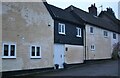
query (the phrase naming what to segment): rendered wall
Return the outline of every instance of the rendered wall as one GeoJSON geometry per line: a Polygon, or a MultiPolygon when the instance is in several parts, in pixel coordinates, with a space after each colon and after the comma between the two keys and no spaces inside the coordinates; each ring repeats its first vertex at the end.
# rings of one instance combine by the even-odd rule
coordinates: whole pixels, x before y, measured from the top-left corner
{"type": "Polygon", "coordinates": [[[106,39],[103,34],[104,29],[103,29],[93,26],[87,24],[86,27],[86,43],[87,49],[86,47],[87,54],[86,52],[87,58],[86,56],[87,60],[100,59],[104,59],[111,58],[111,33],[112,32],[108,31],[108,36],[106,39]],[[90,27],[94,27],[94,34],[91,34],[90,31],[90,27]],[[93,52],[90,47],[93,43],[95,45],[95,49],[93,52]]]}
{"type": "Polygon", "coordinates": [[[84,47],[83,46],[73,45],[65,45],[66,49],[67,47],[68,49],[69,50],[65,51],[65,62],[68,64],[83,63],[84,58],[83,54],[84,50],[84,47]]]}
{"type": "Polygon", "coordinates": [[[16,59],[1,59],[3,60],[2,64],[3,68],[3,71],[21,70],[26,69],[44,68],[49,67],[53,67],[53,47],[54,33],[53,29],[54,24],[53,24],[54,22],[46,8],[42,2],[6,2],[2,3],[2,18],[3,22],[2,27],[2,35],[3,43],[6,42],[15,42],[17,46],[17,54],[16,59]],[[31,59],[30,56],[30,45],[40,45],[41,47],[41,52],[42,58],[40,59],[31,59]],[[47,25],[50,24],[50,26],[47,25]]]}

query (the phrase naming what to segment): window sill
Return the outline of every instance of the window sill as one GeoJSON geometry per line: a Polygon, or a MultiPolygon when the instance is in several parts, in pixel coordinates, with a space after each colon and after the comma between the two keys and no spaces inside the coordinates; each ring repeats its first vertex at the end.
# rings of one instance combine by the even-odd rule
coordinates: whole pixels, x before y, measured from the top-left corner
{"type": "Polygon", "coordinates": [[[94,35],[94,33],[90,33],[90,35],[94,35]]]}
{"type": "Polygon", "coordinates": [[[104,38],[108,38],[108,36],[104,36],[104,38]]]}
{"type": "Polygon", "coordinates": [[[76,37],[79,37],[80,39],[81,36],[76,35],[76,37]]]}
{"type": "Polygon", "coordinates": [[[32,59],[41,59],[41,57],[29,57],[32,59]]]}
{"type": "Polygon", "coordinates": [[[67,35],[64,33],[58,33],[61,35],[67,35]]]}
{"type": "Polygon", "coordinates": [[[4,56],[1,58],[6,59],[16,59],[16,56],[4,56]]]}
{"type": "Polygon", "coordinates": [[[95,49],[91,49],[91,51],[95,51],[95,49]]]}

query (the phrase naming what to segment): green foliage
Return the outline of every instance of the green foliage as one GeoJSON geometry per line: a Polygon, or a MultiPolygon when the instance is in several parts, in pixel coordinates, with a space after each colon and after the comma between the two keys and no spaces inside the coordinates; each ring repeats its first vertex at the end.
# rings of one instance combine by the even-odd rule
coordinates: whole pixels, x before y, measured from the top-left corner
{"type": "Polygon", "coordinates": [[[119,59],[120,57],[118,54],[120,51],[120,42],[118,42],[113,49],[112,55],[112,59],[119,59]]]}

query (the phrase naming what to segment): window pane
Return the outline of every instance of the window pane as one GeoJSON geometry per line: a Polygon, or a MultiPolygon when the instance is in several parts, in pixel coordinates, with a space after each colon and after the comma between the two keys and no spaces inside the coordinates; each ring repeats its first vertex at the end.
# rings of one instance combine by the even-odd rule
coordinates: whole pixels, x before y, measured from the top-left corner
{"type": "Polygon", "coordinates": [[[15,56],[15,45],[11,45],[10,57],[11,56],[15,56]]]}
{"type": "Polygon", "coordinates": [[[4,56],[8,56],[9,45],[8,47],[8,45],[4,45],[4,56]]]}
{"type": "Polygon", "coordinates": [[[104,31],[104,36],[108,36],[108,32],[106,31],[104,31]]]}
{"type": "Polygon", "coordinates": [[[64,33],[64,25],[62,25],[62,33],[64,33]]]}
{"type": "Polygon", "coordinates": [[[32,55],[30,56],[35,56],[35,48],[36,47],[32,46],[32,55]]]}
{"type": "Polygon", "coordinates": [[[77,28],[76,27],[77,31],[77,35],[79,35],[79,29],[77,28]]]}
{"type": "Polygon", "coordinates": [[[58,28],[58,32],[61,32],[61,25],[59,23],[58,28]]]}
{"type": "Polygon", "coordinates": [[[113,33],[113,39],[116,39],[116,35],[117,34],[113,33]]]}
{"type": "Polygon", "coordinates": [[[90,27],[90,33],[93,33],[93,27],[90,27]]]}
{"type": "Polygon", "coordinates": [[[40,56],[40,47],[37,47],[37,56],[40,56]]]}

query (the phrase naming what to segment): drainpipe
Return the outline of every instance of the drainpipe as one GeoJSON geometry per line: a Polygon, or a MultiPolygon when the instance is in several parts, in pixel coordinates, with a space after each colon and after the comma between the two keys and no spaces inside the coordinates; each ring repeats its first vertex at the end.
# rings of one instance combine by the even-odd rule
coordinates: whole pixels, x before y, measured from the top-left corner
{"type": "MultiPolygon", "coordinates": [[[[84,59],[85,61],[87,57],[87,53],[86,49],[87,51],[86,40],[86,26],[85,26],[84,33],[84,42],[85,52],[84,56],[85,55],[84,57],[86,58],[84,59]]],[[[85,22],[84,24],[85,25],[85,22]]]]}

